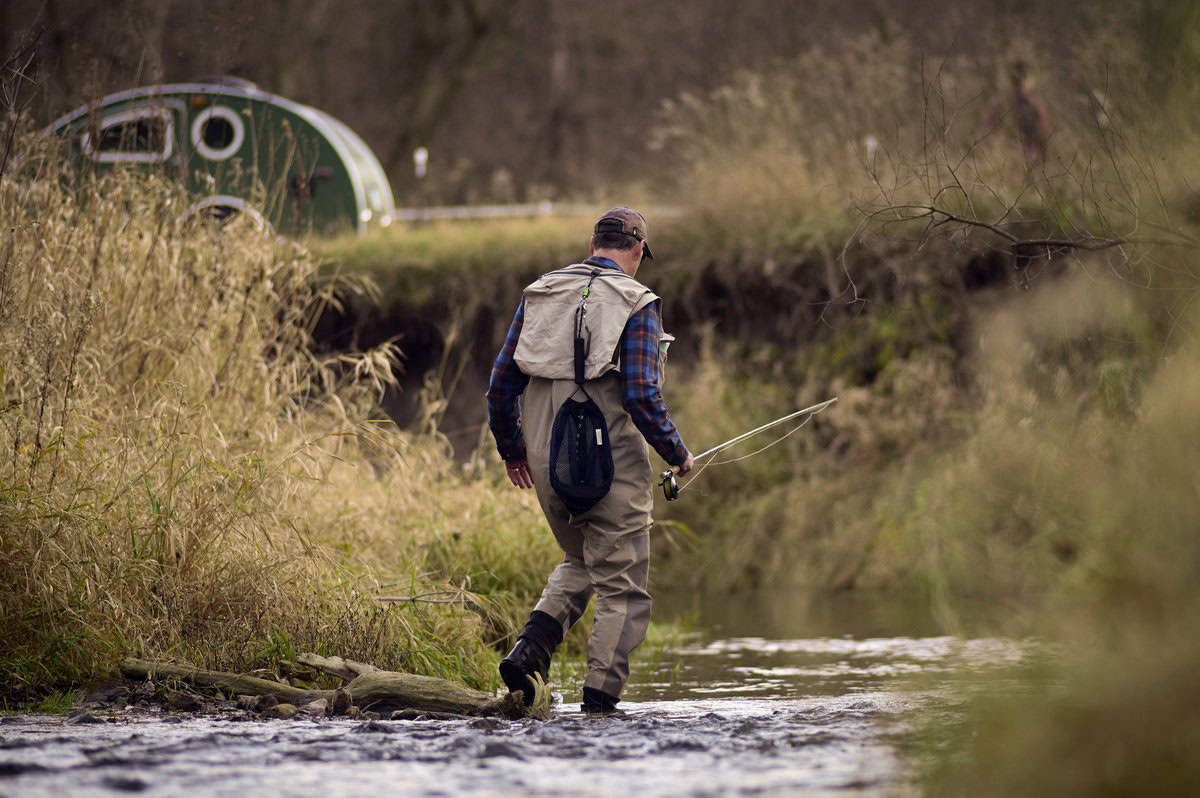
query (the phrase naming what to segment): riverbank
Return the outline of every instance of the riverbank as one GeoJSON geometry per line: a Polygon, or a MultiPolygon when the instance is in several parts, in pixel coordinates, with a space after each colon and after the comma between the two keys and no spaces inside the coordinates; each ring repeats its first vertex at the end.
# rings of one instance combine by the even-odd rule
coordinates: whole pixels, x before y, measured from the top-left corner
{"type": "Polygon", "coordinates": [[[170,182],[120,172],[66,190],[59,161],[29,156],[18,173],[0,180],[0,220],[11,233],[0,256],[0,341],[3,400],[0,404],[0,492],[0,674],[7,693],[33,700],[113,672],[121,657],[134,655],[241,673],[293,658],[298,651],[338,654],[386,668],[449,678],[482,689],[495,688],[498,653],[522,621],[556,555],[528,497],[509,490],[485,464],[456,462],[439,434],[399,431],[374,407],[381,390],[393,380],[394,346],[321,357],[310,344],[313,321],[345,282],[318,275],[318,261],[304,248],[236,223],[216,230],[186,217],[187,199],[170,182]]]}

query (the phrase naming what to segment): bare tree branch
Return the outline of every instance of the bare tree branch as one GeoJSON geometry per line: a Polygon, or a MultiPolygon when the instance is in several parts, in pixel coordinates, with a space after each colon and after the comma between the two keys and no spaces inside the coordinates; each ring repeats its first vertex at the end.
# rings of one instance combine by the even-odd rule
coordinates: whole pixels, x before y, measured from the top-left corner
{"type": "Polygon", "coordinates": [[[1023,238],[1014,234],[1000,225],[952,212],[931,204],[901,204],[888,207],[871,213],[868,217],[874,219],[886,213],[899,213],[904,214],[891,221],[914,221],[922,219],[929,219],[932,226],[936,227],[951,223],[984,229],[1004,239],[1016,247],[1043,247],[1097,251],[1119,246],[1128,242],[1129,238],[1108,238],[1090,235],[1084,235],[1077,238],[1023,238]]]}
{"type": "Polygon", "coordinates": [[[32,87],[36,87],[36,82],[28,73],[34,61],[43,29],[39,28],[28,31],[24,39],[17,47],[12,54],[6,57],[0,69],[0,91],[3,95],[3,111],[9,118],[8,128],[5,133],[4,149],[0,159],[0,178],[1,180],[11,159],[19,118],[30,100],[22,96],[22,90],[27,84],[32,87]]]}

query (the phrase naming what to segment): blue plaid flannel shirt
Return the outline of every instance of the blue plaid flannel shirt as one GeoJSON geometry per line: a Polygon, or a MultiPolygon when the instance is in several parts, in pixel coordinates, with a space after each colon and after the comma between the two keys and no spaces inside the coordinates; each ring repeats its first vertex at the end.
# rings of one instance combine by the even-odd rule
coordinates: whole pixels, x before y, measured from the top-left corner
{"type": "MultiPolygon", "coordinates": [[[[659,348],[660,326],[657,303],[652,303],[631,316],[627,322],[620,340],[619,368],[622,382],[622,404],[641,434],[668,464],[677,466],[684,462],[688,453],[675,426],[671,420],[660,390],[659,348]]],[[[496,440],[499,453],[506,462],[526,459],[526,449],[521,426],[518,400],[529,379],[512,360],[524,321],[524,301],[515,314],[505,341],[493,367],[487,398],[489,425],[496,440]]],[[[614,262],[605,258],[591,258],[591,262],[611,268],[618,268],[614,262]]]]}

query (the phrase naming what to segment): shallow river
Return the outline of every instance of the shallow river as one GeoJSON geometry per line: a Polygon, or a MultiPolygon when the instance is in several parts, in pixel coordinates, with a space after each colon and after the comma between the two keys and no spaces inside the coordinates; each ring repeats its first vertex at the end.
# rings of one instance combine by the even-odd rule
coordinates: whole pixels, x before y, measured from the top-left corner
{"type": "Polygon", "coordinates": [[[504,795],[534,796],[821,795],[904,795],[916,793],[916,764],[904,755],[899,742],[930,715],[954,714],[954,699],[945,687],[952,675],[966,671],[996,671],[1020,658],[1020,647],[1002,639],[963,639],[932,634],[929,625],[884,603],[842,599],[813,605],[781,606],[780,601],[722,601],[690,609],[706,631],[634,662],[634,678],[621,705],[627,718],[587,718],[578,712],[579,687],[572,674],[556,669],[563,699],[549,721],[456,720],[452,721],[237,721],[208,718],[135,715],[112,724],[67,726],[61,717],[6,717],[0,720],[0,796],[146,795],[159,796],[217,796],[504,795]]]}

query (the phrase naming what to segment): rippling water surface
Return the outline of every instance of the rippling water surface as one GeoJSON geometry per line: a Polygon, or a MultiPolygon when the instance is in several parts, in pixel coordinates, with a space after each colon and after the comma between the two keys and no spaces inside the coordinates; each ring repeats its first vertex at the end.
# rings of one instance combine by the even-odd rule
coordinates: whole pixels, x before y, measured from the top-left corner
{"type": "Polygon", "coordinates": [[[727,603],[701,615],[709,631],[636,663],[622,718],[587,718],[578,712],[578,686],[563,672],[563,698],[550,721],[481,719],[445,721],[261,721],[137,714],[101,725],[66,726],[61,717],[5,717],[0,724],[0,796],[143,795],[215,796],[490,795],[658,796],[677,795],[903,795],[914,793],[914,766],[901,754],[898,742],[928,712],[953,713],[953,702],[940,686],[956,671],[999,668],[1020,658],[1020,647],[1000,639],[963,639],[934,635],[875,635],[879,626],[898,625],[859,605],[841,613],[800,611],[781,620],[759,606],[727,603]],[[796,635],[850,629],[855,633],[796,635]],[[754,636],[730,635],[735,627],[754,636]]]}

